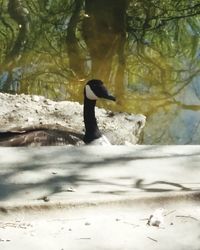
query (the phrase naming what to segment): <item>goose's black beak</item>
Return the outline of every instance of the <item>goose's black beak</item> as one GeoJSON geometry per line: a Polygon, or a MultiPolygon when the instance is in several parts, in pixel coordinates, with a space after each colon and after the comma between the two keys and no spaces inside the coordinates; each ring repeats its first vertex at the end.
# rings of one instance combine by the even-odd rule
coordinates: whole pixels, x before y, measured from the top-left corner
{"type": "Polygon", "coordinates": [[[116,101],[116,98],[113,96],[108,94],[107,96],[103,97],[104,98],[109,100],[116,101]]]}
{"type": "Polygon", "coordinates": [[[99,93],[99,97],[102,98],[109,100],[116,101],[116,98],[109,93],[107,89],[104,85],[101,85],[99,93]]]}

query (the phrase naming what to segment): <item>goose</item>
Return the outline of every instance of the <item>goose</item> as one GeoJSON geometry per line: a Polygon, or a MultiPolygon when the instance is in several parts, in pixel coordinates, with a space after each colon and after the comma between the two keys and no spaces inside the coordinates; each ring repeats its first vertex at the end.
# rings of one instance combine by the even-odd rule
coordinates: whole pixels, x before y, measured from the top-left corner
{"type": "Polygon", "coordinates": [[[97,122],[95,115],[95,111],[96,101],[100,98],[102,98],[113,101],[116,101],[116,98],[108,93],[108,92],[102,81],[94,79],[89,81],[86,85],[84,89],[84,112],[83,112],[85,128],[84,142],[87,144],[98,145],[110,144],[109,140],[103,135],[102,134],[98,127],[97,122]]]}
{"type": "Polygon", "coordinates": [[[109,141],[101,132],[97,124],[97,121],[95,115],[95,110],[96,102],[99,98],[108,99],[106,100],[116,101],[116,98],[114,96],[110,95],[104,84],[101,80],[96,79],[92,79],[87,82],[84,88],[84,93],[83,115],[85,128],[85,132],[84,136],[81,132],[74,131],[65,127],[58,125],[43,125],[24,127],[26,128],[19,127],[8,130],[0,131],[0,146],[37,146],[60,145],[106,145],[104,144],[110,145],[109,141]]]}

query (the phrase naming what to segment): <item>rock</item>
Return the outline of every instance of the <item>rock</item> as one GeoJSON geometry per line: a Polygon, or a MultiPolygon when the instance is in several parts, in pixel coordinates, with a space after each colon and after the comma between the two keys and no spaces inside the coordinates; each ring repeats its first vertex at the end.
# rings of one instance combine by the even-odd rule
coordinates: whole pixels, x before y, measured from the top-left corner
{"type": "Polygon", "coordinates": [[[35,120],[31,117],[28,117],[24,120],[29,123],[30,123],[34,121],[35,120]]]}
{"type": "Polygon", "coordinates": [[[72,187],[68,187],[66,191],[69,192],[76,192],[76,190],[72,187]]]}
{"type": "Polygon", "coordinates": [[[162,208],[159,208],[155,210],[153,214],[151,214],[148,220],[147,225],[151,226],[155,226],[158,227],[163,226],[164,222],[164,211],[166,211],[162,208]]]}
{"type": "MultiPolygon", "coordinates": [[[[0,122],[1,132],[6,131],[11,131],[26,130],[26,128],[30,126],[39,129],[52,128],[57,129],[62,128],[66,131],[69,129],[81,134],[84,133],[83,112],[83,106],[77,102],[64,101],[56,102],[45,98],[45,97],[34,95],[13,95],[0,93],[0,122]]],[[[96,108],[96,114],[99,127],[104,134],[106,135],[112,144],[135,144],[139,141],[141,133],[145,125],[146,117],[139,114],[136,115],[116,112],[106,111],[97,107],[96,108]]]]}
{"type": "Polygon", "coordinates": [[[31,98],[31,100],[35,102],[39,102],[41,99],[41,97],[36,95],[33,95],[31,98]]]}
{"type": "Polygon", "coordinates": [[[20,103],[16,103],[15,106],[16,108],[17,106],[17,108],[21,106],[21,104],[20,103]]]}

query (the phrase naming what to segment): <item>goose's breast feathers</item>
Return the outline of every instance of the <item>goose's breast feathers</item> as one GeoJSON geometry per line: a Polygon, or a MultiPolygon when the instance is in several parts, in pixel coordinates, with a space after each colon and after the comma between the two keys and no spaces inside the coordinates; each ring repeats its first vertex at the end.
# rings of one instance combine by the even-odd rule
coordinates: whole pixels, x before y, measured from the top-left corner
{"type": "Polygon", "coordinates": [[[89,145],[106,145],[104,146],[108,145],[112,145],[111,144],[106,136],[102,135],[101,137],[90,142],[89,145]]]}

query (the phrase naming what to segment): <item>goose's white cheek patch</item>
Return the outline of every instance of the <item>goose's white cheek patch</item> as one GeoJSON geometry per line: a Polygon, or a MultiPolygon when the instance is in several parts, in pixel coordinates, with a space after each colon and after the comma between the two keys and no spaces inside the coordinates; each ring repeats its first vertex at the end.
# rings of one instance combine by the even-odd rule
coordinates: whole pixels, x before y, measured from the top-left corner
{"type": "Polygon", "coordinates": [[[87,86],[86,84],[85,89],[86,97],[90,100],[97,100],[98,98],[94,93],[88,84],[87,86]]]}

